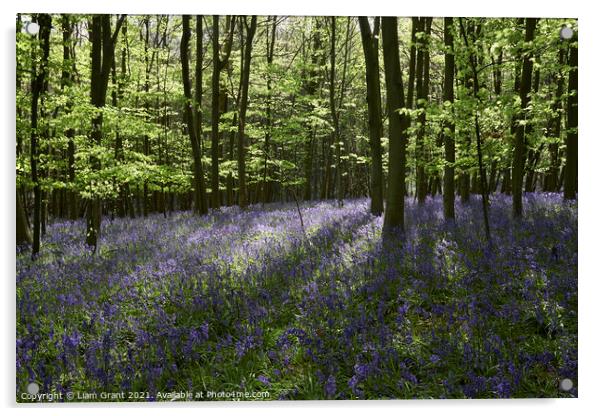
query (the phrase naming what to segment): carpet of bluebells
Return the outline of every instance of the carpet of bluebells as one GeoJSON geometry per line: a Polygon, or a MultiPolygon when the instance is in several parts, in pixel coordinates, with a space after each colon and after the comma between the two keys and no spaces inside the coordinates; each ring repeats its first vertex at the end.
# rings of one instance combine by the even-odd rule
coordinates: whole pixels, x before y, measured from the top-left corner
{"type": "Polygon", "coordinates": [[[94,255],[83,245],[84,222],[57,222],[49,226],[40,257],[33,263],[28,251],[17,251],[17,339],[16,348],[17,400],[31,381],[40,384],[40,393],[142,391],[151,394],[140,399],[154,400],[158,391],[269,391],[269,399],[577,397],[577,206],[554,194],[527,194],[524,201],[525,215],[521,222],[511,219],[511,197],[494,195],[491,201],[492,244],[484,239],[480,199],[474,196],[469,204],[456,203],[456,224],[443,221],[441,198],[429,199],[422,207],[409,198],[406,202],[406,233],[382,243],[382,218],[370,215],[368,199],[347,200],[342,208],[330,201],[301,204],[303,227],[295,204],[255,205],[244,211],[228,206],[201,218],[185,212],[131,219],[104,219],[100,249],[94,255]],[[559,382],[569,377],[575,386],[569,391],[559,390],[559,382]]]}

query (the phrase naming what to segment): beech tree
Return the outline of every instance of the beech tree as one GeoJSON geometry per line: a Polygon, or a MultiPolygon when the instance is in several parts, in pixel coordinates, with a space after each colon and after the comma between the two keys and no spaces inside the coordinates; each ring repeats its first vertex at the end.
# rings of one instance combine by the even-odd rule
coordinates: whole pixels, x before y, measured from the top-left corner
{"type": "MultiPolygon", "coordinates": [[[[220,96],[223,96],[220,86],[220,77],[221,71],[225,68],[228,63],[231,51],[235,24],[234,23],[234,18],[230,16],[226,16],[226,20],[227,24],[226,28],[227,36],[222,46],[220,46],[219,31],[219,24],[220,20],[218,15],[213,15],[213,22],[212,38],[213,54],[212,94],[211,117],[212,130],[211,135],[211,204],[212,208],[217,208],[221,205],[221,201],[219,173],[219,148],[220,142],[219,123],[222,112],[220,106],[220,96]]],[[[224,96],[222,100],[227,99],[224,96]]]]}
{"type": "Polygon", "coordinates": [[[241,74],[241,87],[240,108],[238,120],[238,159],[239,181],[239,206],[245,209],[248,203],[247,196],[245,162],[245,137],[246,115],[248,103],[248,97],[251,57],[253,41],[257,25],[257,16],[252,16],[249,24],[246,17],[241,18],[245,26],[246,36],[244,50],[244,62],[241,74]]]}
{"type": "MultiPolygon", "coordinates": [[[[91,104],[97,109],[92,121],[92,129],[90,133],[90,139],[96,146],[101,146],[102,142],[103,107],[105,106],[109,76],[114,56],[115,45],[120,28],[126,16],[124,14],[117,19],[116,29],[112,32],[111,25],[111,15],[93,15],[90,24],[90,40],[92,45],[91,62],[91,83],[90,92],[91,104]]],[[[95,252],[97,248],[102,216],[102,203],[100,197],[92,194],[88,201],[87,214],[87,221],[86,242],[95,252]]],[[[93,154],[90,158],[90,164],[94,170],[100,170],[100,160],[93,154]]]]}
{"type": "Polygon", "coordinates": [[[522,217],[522,206],[523,185],[525,158],[525,137],[528,123],[526,110],[529,105],[532,79],[533,64],[532,59],[533,55],[530,43],[534,40],[537,19],[533,18],[527,18],[525,26],[525,44],[526,50],[522,62],[520,89],[520,96],[522,116],[516,119],[517,124],[515,134],[515,141],[513,157],[512,177],[513,214],[516,219],[522,217]]]}
{"type": "MultiPolygon", "coordinates": [[[[182,75],[184,94],[187,100],[185,104],[184,111],[193,158],[194,186],[195,203],[194,208],[195,213],[202,215],[207,213],[207,209],[204,192],[204,176],[201,158],[201,151],[198,136],[201,132],[198,124],[195,125],[190,78],[189,61],[189,43],[191,35],[189,15],[182,15],[183,29],[180,50],[180,56],[182,64],[182,75]]],[[[197,61],[196,69],[197,73],[202,70],[197,61]]],[[[197,92],[202,86],[197,82],[197,92]]],[[[200,51],[197,45],[197,55],[200,51]]],[[[197,114],[197,124],[199,116],[197,114]]]]}
{"type": "Polygon", "coordinates": [[[31,92],[31,148],[30,152],[31,174],[31,179],[33,184],[34,196],[33,225],[33,234],[32,257],[40,252],[42,191],[38,174],[39,152],[39,142],[38,144],[39,132],[38,118],[39,112],[39,100],[47,81],[50,44],[51,16],[47,14],[41,14],[34,17],[33,21],[39,23],[39,46],[41,50],[41,58],[39,66],[37,65],[36,56],[38,48],[38,44],[35,39],[32,42],[31,92]]]}
{"type": "Polygon", "coordinates": [[[449,113],[444,124],[444,132],[445,159],[443,195],[444,201],[444,216],[448,219],[455,219],[455,209],[454,205],[455,197],[455,184],[454,180],[455,170],[455,141],[454,137],[455,131],[455,124],[453,120],[454,86],[454,81],[455,63],[454,59],[453,18],[447,16],[444,20],[445,67],[443,100],[446,107],[449,102],[449,113]]]}
{"type": "Polygon", "coordinates": [[[383,211],[383,186],[382,153],[381,139],[383,132],[381,115],[382,111],[381,106],[381,97],[379,67],[378,46],[378,40],[380,25],[380,17],[374,18],[374,30],[371,29],[367,17],[358,17],[361,34],[365,61],[366,83],[366,98],[368,110],[368,119],[371,160],[371,202],[370,209],[372,214],[377,215],[381,215],[383,211]]]}
{"type": "Polygon", "coordinates": [[[567,124],[566,147],[566,165],[564,179],[564,199],[575,199],[577,191],[577,180],[578,134],[577,130],[578,114],[578,104],[577,93],[578,81],[577,77],[578,71],[578,57],[577,36],[571,45],[569,52],[569,69],[568,88],[569,96],[567,100],[567,124]]]}
{"type": "Polygon", "coordinates": [[[404,193],[406,158],[407,130],[409,126],[409,118],[404,111],[405,105],[403,86],[399,55],[399,46],[396,17],[382,17],[383,48],[387,105],[389,121],[389,164],[388,189],[384,220],[383,231],[388,233],[395,229],[404,230],[404,193]]]}

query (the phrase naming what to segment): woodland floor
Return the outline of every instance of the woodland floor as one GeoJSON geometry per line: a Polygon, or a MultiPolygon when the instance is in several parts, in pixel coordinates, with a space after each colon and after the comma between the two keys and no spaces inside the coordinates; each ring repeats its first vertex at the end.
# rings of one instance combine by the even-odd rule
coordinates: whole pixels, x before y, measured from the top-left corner
{"type": "Polygon", "coordinates": [[[17,252],[17,400],[32,380],[41,386],[40,392],[146,392],[138,400],[162,400],[158,392],[250,392],[246,399],[537,397],[577,397],[577,204],[564,202],[559,194],[525,194],[525,216],[521,222],[511,219],[511,197],[494,194],[491,203],[492,244],[484,240],[480,200],[473,196],[469,204],[456,203],[456,225],[443,221],[441,198],[429,199],[422,207],[409,198],[406,202],[406,234],[383,246],[381,236],[382,218],[369,215],[368,199],[347,200],[341,209],[332,201],[302,204],[303,229],[295,204],[271,204],[242,211],[235,207],[223,208],[203,218],[184,212],[133,219],[104,219],[99,251],[93,256],[85,246],[83,221],[51,223],[38,259],[32,263],[29,252],[17,252]],[[575,385],[568,393],[559,389],[559,382],[569,377],[575,385]]]}

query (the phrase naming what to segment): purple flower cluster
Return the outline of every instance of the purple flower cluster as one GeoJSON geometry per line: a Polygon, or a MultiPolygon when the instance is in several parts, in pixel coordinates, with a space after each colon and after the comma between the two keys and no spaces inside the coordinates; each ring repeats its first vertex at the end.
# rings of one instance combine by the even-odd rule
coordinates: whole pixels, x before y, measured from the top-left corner
{"type": "Polygon", "coordinates": [[[248,389],[274,391],[273,398],[295,399],[517,397],[550,397],[577,396],[576,386],[569,393],[558,389],[559,381],[567,377],[577,384],[577,204],[564,202],[558,194],[525,194],[525,216],[520,222],[511,218],[511,198],[495,194],[491,200],[491,244],[485,240],[478,197],[467,204],[456,203],[456,224],[443,221],[441,198],[428,199],[423,206],[406,200],[406,233],[382,243],[382,219],[369,214],[367,199],[349,200],[341,208],[329,201],[302,204],[303,228],[295,205],[271,204],[242,211],[235,207],[219,209],[202,218],[181,211],[164,220],[163,215],[103,221],[101,247],[93,256],[82,242],[84,222],[57,222],[49,225],[41,256],[34,263],[25,252],[17,254],[17,398],[32,380],[40,384],[42,392],[63,391],[162,391],[174,388],[224,391],[235,385],[248,389]]]}

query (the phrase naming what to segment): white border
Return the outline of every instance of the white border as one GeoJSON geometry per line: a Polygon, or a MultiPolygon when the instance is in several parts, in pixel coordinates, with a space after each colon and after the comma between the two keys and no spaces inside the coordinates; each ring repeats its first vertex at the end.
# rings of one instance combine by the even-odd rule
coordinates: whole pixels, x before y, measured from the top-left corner
{"type": "Polygon", "coordinates": [[[14,246],[15,224],[14,192],[15,66],[14,26],[16,12],[123,13],[218,14],[338,15],[457,16],[522,17],[579,17],[579,78],[580,132],[579,164],[579,399],[448,401],[334,402],[237,403],[139,404],[111,404],[110,413],[127,414],[141,408],[148,415],[164,415],[166,411],[195,414],[244,412],[253,415],[281,414],[306,416],[308,412],[330,413],[337,411],[358,415],[373,412],[391,414],[500,415],[531,413],[551,415],[588,414],[602,407],[599,399],[602,373],[600,363],[601,335],[599,299],[602,294],[602,273],[600,241],[602,200],[600,196],[602,143],[599,106],[601,91],[600,33],[601,17],[592,2],[574,0],[531,2],[523,0],[484,1],[448,0],[409,1],[393,0],[307,0],[288,2],[284,0],[169,0],[165,2],[154,0],[139,1],[107,0],[93,2],[58,0],[25,0],[19,1],[3,0],[1,6],[2,32],[0,73],[3,95],[0,100],[2,158],[1,169],[5,204],[0,204],[3,235],[1,252],[2,310],[2,339],[0,346],[3,369],[0,379],[0,393],[2,405],[8,408],[8,414],[76,414],[105,415],[107,405],[94,404],[41,407],[37,405],[16,406],[14,402],[15,375],[15,257],[14,246]]]}

